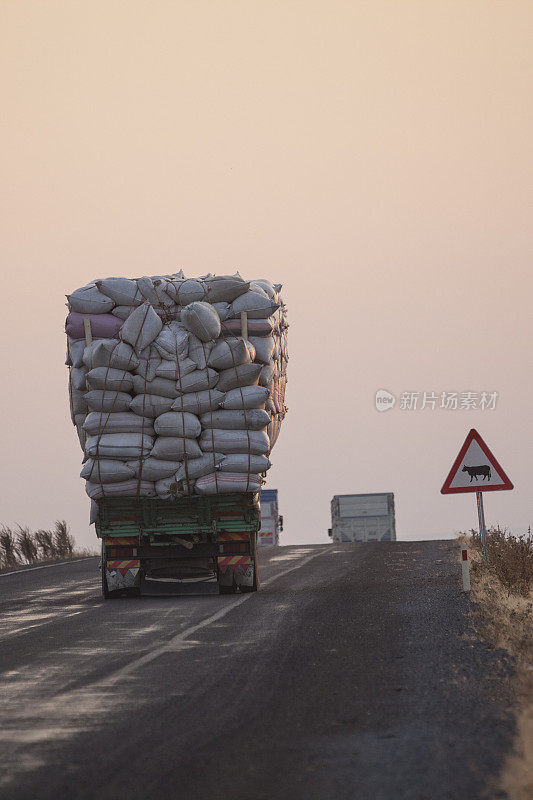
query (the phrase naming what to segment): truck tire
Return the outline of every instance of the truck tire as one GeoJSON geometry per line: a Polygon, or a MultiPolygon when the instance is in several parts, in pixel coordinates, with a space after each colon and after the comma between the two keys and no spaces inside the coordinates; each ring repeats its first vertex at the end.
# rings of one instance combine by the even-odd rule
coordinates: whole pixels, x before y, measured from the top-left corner
{"type": "Polygon", "coordinates": [[[237,589],[237,585],[236,584],[235,579],[233,579],[233,583],[229,586],[221,585],[219,582],[219,594],[235,594],[237,589]]]}

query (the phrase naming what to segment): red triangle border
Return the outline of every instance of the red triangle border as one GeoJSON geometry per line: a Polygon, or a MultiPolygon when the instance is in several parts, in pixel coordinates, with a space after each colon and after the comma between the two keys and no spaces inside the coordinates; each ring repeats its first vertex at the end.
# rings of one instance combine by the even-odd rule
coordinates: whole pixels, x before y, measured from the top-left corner
{"type": "Polygon", "coordinates": [[[441,489],[441,494],[506,490],[510,490],[514,488],[512,483],[503,469],[488,447],[479,433],[475,429],[471,429],[467,436],[463,445],[441,489]],[[499,474],[503,478],[503,483],[496,485],[483,487],[481,484],[469,486],[451,488],[451,484],[471,443],[474,439],[477,442],[484,453],[499,474]]]}

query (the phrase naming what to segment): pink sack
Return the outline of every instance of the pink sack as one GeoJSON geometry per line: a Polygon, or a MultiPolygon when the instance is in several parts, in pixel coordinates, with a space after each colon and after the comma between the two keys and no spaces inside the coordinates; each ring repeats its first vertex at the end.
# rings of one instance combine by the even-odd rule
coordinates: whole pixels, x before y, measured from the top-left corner
{"type": "Polygon", "coordinates": [[[91,332],[93,338],[112,338],[116,337],[124,321],[111,314],[84,314],[77,312],[70,312],[66,319],[65,328],[67,335],[75,339],[85,338],[84,319],[89,319],[91,324],[91,332]]]}

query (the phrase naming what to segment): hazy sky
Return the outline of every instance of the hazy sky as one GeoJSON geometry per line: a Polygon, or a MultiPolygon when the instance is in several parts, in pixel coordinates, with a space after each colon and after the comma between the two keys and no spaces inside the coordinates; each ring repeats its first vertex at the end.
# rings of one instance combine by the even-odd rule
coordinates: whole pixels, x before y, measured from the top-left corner
{"type": "Polygon", "coordinates": [[[485,495],[486,520],[522,529],[533,523],[531,406],[533,399],[531,347],[532,312],[533,8],[531,2],[476,0],[262,1],[0,0],[2,292],[1,337],[3,376],[0,522],[45,527],[58,517],[69,519],[80,544],[94,544],[81,470],[81,450],[69,418],[63,332],[65,294],[95,277],[165,273],[182,266],[188,275],[239,270],[248,278],[266,277],[283,283],[290,316],[289,412],[273,455],[268,487],[279,489],[287,542],[327,541],[330,499],[336,492],[395,491],[400,539],[445,537],[476,523],[474,496],[440,496],[440,487],[470,427],[477,427],[514,483],[516,490],[485,495]],[[499,392],[496,411],[374,409],[374,393],[381,388],[394,392],[499,392]]]}

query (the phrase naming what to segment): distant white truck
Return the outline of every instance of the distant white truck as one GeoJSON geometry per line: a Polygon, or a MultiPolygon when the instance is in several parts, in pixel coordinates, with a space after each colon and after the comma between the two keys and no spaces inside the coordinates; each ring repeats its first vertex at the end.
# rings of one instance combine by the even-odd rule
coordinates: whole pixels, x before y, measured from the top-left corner
{"type": "Polygon", "coordinates": [[[257,542],[259,547],[266,546],[275,546],[279,544],[279,534],[283,529],[283,517],[279,515],[278,504],[278,489],[261,490],[260,500],[261,518],[261,526],[258,535],[257,542]]]}
{"type": "Polygon", "coordinates": [[[331,520],[332,526],[328,531],[329,536],[336,542],[343,542],[396,541],[394,493],[372,493],[365,494],[335,495],[331,502],[331,520]]]}

